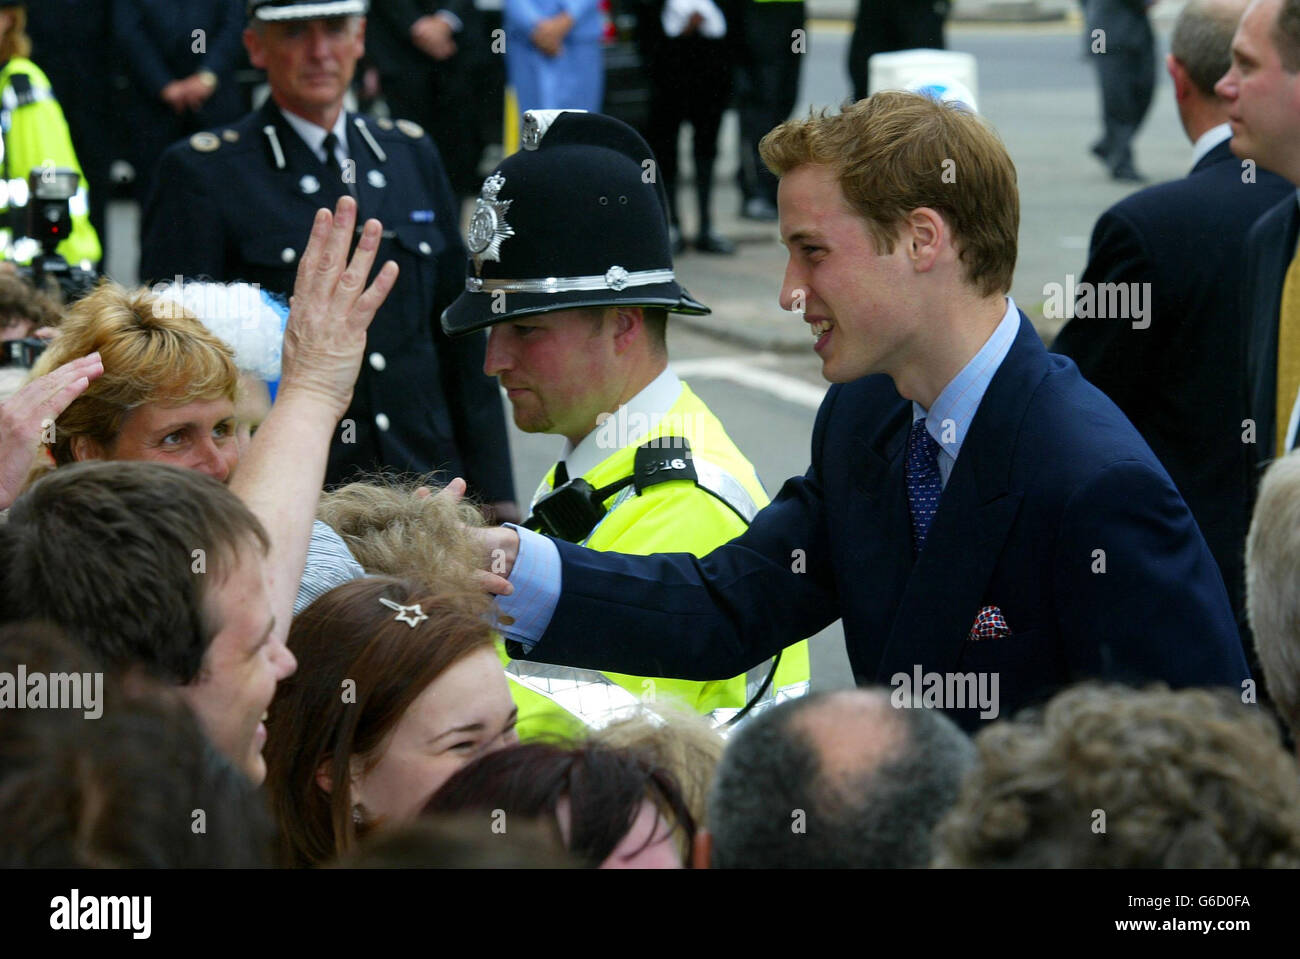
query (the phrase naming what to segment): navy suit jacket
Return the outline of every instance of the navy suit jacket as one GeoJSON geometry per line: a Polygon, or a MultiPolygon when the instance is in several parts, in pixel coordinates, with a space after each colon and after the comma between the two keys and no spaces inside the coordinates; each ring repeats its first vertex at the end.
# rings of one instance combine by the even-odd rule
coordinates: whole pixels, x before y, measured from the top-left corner
{"type": "MultiPolygon", "coordinates": [[[[943,493],[923,550],[914,563],[903,469],[913,409],[883,374],[832,387],[817,414],[809,472],[790,481],[743,535],[700,559],[679,553],[636,558],[557,543],[562,562],[562,593],[547,631],[527,658],[567,665],[702,680],[736,675],[842,616],[851,665],[858,682],[888,684],[896,673],[997,673],[1002,717],[1074,681],[1090,677],[1187,685],[1238,685],[1249,676],[1223,582],[1195,522],[1166,472],[1117,407],[1083,379],[1071,360],[1048,353],[1023,313],[1019,333],[979,406],[943,493]],[[990,605],[1000,609],[1012,634],[977,641],[968,638],[979,611],[990,605]]],[[[975,710],[948,712],[967,729],[979,724],[975,710]]]]}
{"type": "Polygon", "coordinates": [[[1107,210],[1096,223],[1083,283],[1150,283],[1149,328],[1134,329],[1130,317],[1076,318],[1065,325],[1050,349],[1074,359],[1083,375],[1121,408],[1166,468],[1185,499],[1219,565],[1240,622],[1244,606],[1243,552],[1250,512],[1254,450],[1242,441],[1243,423],[1250,415],[1243,376],[1246,326],[1241,312],[1243,241],[1256,219],[1285,197],[1294,198],[1294,187],[1280,176],[1260,169],[1254,182],[1242,183],[1242,164],[1224,140],[1203,156],[1186,178],[1136,191],[1107,210]]]}
{"type": "Polygon", "coordinates": [[[1280,309],[1285,275],[1295,252],[1300,224],[1300,208],[1294,191],[1257,220],[1247,237],[1244,276],[1243,308],[1247,324],[1246,370],[1251,412],[1257,425],[1256,466],[1260,470],[1274,459],[1276,420],[1276,371],[1280,309]]]}

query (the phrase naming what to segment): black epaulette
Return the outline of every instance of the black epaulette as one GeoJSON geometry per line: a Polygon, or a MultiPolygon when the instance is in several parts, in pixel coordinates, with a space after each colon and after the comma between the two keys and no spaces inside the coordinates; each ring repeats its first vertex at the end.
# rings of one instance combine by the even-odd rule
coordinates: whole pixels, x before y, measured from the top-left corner
{"type": "Polygon", "coordinates": [[[9,82],[15,97],[15,106],[25,106],[36,102],[38,98],[32,84],[30,76],[24,73],[16,73],[10,75],[9,82]]]}
{"type": "Polygon", "coordinates": [[[638,496],[647,488],[666,482],[680,480],[698,481],[689,444],[685,437],[664,436],[640,446],[636,450],[634,460],[633,485],[638,496]]]}

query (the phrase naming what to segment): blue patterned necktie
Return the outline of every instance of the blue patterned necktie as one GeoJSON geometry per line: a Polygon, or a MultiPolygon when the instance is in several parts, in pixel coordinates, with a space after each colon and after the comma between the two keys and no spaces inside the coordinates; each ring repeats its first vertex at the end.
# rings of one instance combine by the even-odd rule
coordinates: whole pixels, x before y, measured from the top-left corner
{"type": "Polygon", "coordinates": [[[923,547],[942,492],[942,484],[938,461],[939,444],[935,441],[926,428],[926,418],[914,422],[911,430],[905,472],[908,499],[912,522],[914,557],[923,547]]]}

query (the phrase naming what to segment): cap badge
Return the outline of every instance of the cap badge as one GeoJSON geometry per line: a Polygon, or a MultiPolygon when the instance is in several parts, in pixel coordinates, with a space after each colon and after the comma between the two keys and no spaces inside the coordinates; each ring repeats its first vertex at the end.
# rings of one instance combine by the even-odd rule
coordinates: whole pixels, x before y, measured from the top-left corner
{"type": "Polygon", "coordinates": [[[475,272],[480,274],[484,261],[500,262],[500,247],[504,240],[515,235],[515,231],[505,220],[505,215],[513,200],[498,200],[498,194],[505,184],[505,178],[498,174],[493,174],[485,180],[472,217],[467,234],[467,246],[475,265],[475,272]]]}
{"type": "Polygon", "coordinates": [[[616,291],[621,291],[627,287],[629,279],[629,274],[627,270],[621,266],[616,265],[609,268],[606,273],[604,279],[607,287],[616,291]]]}

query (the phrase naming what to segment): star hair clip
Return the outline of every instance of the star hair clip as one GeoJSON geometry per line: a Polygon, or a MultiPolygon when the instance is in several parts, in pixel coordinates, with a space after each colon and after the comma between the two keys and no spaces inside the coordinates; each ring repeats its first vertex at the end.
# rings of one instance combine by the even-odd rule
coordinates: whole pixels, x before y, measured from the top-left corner
{"type": "Polygon", "coordinates": [[[386,607],[397,612],[394,621],[407,623],[409,627],[414,628],[421,622],[429,618],[423,611],[420,604],[402,605],[380,596],[379,602],[386,607]]]}

